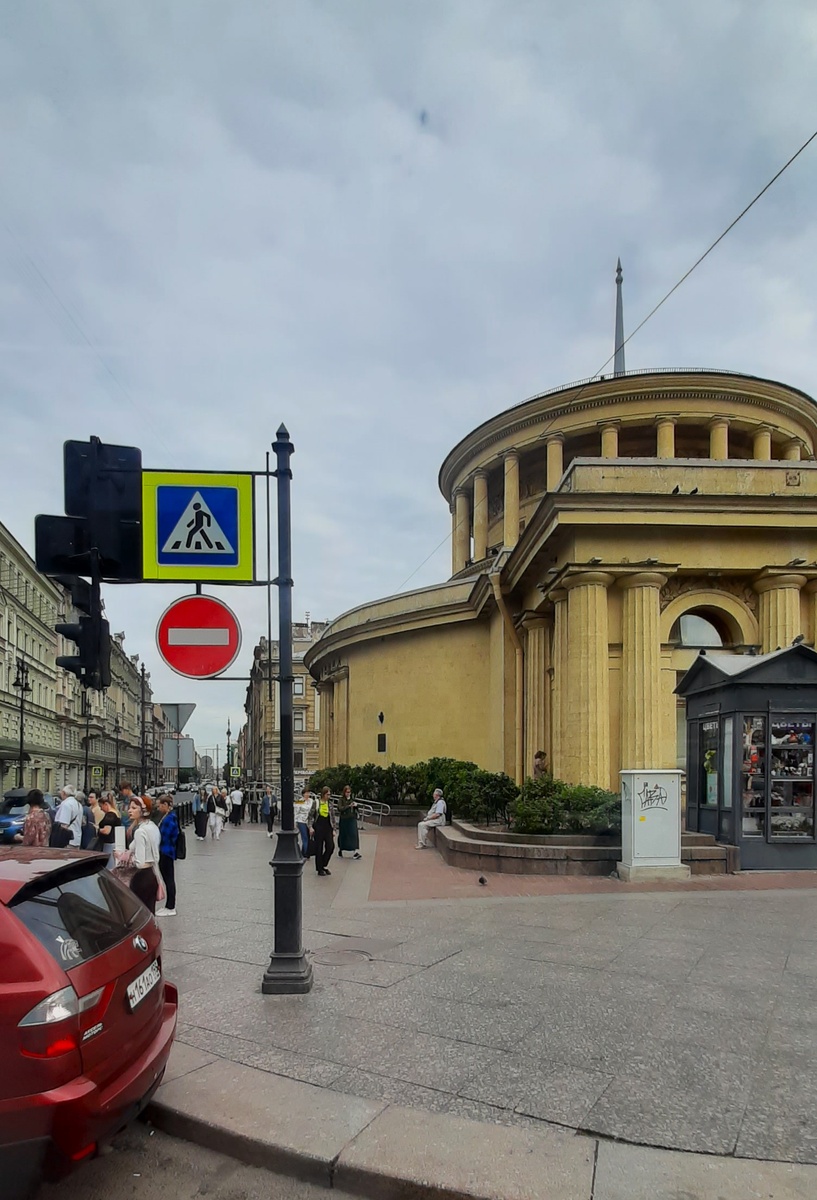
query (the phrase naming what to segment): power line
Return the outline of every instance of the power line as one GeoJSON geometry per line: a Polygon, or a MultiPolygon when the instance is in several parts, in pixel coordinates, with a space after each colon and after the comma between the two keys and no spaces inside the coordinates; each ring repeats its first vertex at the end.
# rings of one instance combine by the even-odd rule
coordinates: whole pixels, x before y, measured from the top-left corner
{"type": "Polygon", "coordinates": [[[76,317],[58,293],[43,271],[25,248],[5,217],[0,217],[4,228],[16,246],[22,257],[53,298],[72,326],[91,350],[99,363],[119,390],[134,408],[139,412],[139,406],[102,356],[76,317]]]}
{"type": "MultiPolygon", "coordinates": [[[[692,265],[647,314],[597,370],[570,400],[571,404],[575,403],[589,386],[614,359],[617,350],[624,348],[692,274],[709,255],[817,137],[816,129],[797,150],[698,258],[692,265]]],[[[455,529],[464,523],[462,519],[403,582],[397,590],[400,591],[445,544],[453,535],[455,529]]],[[[552,420],[545,426],[545,430],[553,424],[552,420]]]]}

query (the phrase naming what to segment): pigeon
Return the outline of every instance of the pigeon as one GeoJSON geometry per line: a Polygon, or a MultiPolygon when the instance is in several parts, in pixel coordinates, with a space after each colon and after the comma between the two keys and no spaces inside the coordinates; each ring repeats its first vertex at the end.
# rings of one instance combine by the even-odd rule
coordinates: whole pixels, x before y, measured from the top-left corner
{"type": "Polygon", "coordinates": [[[487,879],[483,876],[481,875],[478,879],[478,883],[483,886],[487,886],[487,879]]]}
{"type": "Polygon", "coordinates": [[[672,490],[671,494],[676,495],[680,493],[680,484],[677,484],[672,490]]]}
{"type": "Polygon", "coordinates": [[[805,635],[801,633],[795,637],[792,641],[791,645],[793,646],[801,644],[805,639],[805,635]]]}
{"type": "Polygon", "coordinates": [[[697,486],[691,490],[689,494],[693,495],[697,494],[699,490],[697,486]]]}
{"type": "Polygon", "coordinates": [[[806,560],[802,558],[795,558],[788,562],[786,566],[799,566],[804,564],[806,560]]]}

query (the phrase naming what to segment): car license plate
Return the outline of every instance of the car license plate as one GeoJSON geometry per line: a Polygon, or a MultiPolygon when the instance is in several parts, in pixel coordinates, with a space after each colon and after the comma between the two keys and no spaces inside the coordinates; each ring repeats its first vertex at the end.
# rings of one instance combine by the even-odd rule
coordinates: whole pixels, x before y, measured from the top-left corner
{"type": "Polygon", "coordinates": [[[127,987],[127,995],[131,1011],[133,1011],[160,981],[161,973],[159,963],[155,961],[127,987]]]}

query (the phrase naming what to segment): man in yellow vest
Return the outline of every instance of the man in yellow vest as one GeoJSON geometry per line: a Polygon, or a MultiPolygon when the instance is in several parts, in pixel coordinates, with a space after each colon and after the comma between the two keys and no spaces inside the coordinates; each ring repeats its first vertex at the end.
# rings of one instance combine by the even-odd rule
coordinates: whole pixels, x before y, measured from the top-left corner
{"type": "Polygon", "coordinates": [[[319,798],[314,798],[310,811],[310,821],[314,834],[314,855],[317,874],[321,876],[328,876],[332,873],[326,868],[334,850],[334,828],[330,800],[331,795],[329,787],[323,787],[319,798]]]}

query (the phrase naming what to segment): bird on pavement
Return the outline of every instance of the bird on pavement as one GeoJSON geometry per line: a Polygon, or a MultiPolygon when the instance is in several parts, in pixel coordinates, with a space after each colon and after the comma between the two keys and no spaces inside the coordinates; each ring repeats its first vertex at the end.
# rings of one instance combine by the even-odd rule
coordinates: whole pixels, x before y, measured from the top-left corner
{"type": "Polygon", "coordinates": [[[481,875],[478,879],[478,883],[483,886],[487,886],[487,879],[483,876],[481,875]]]}

